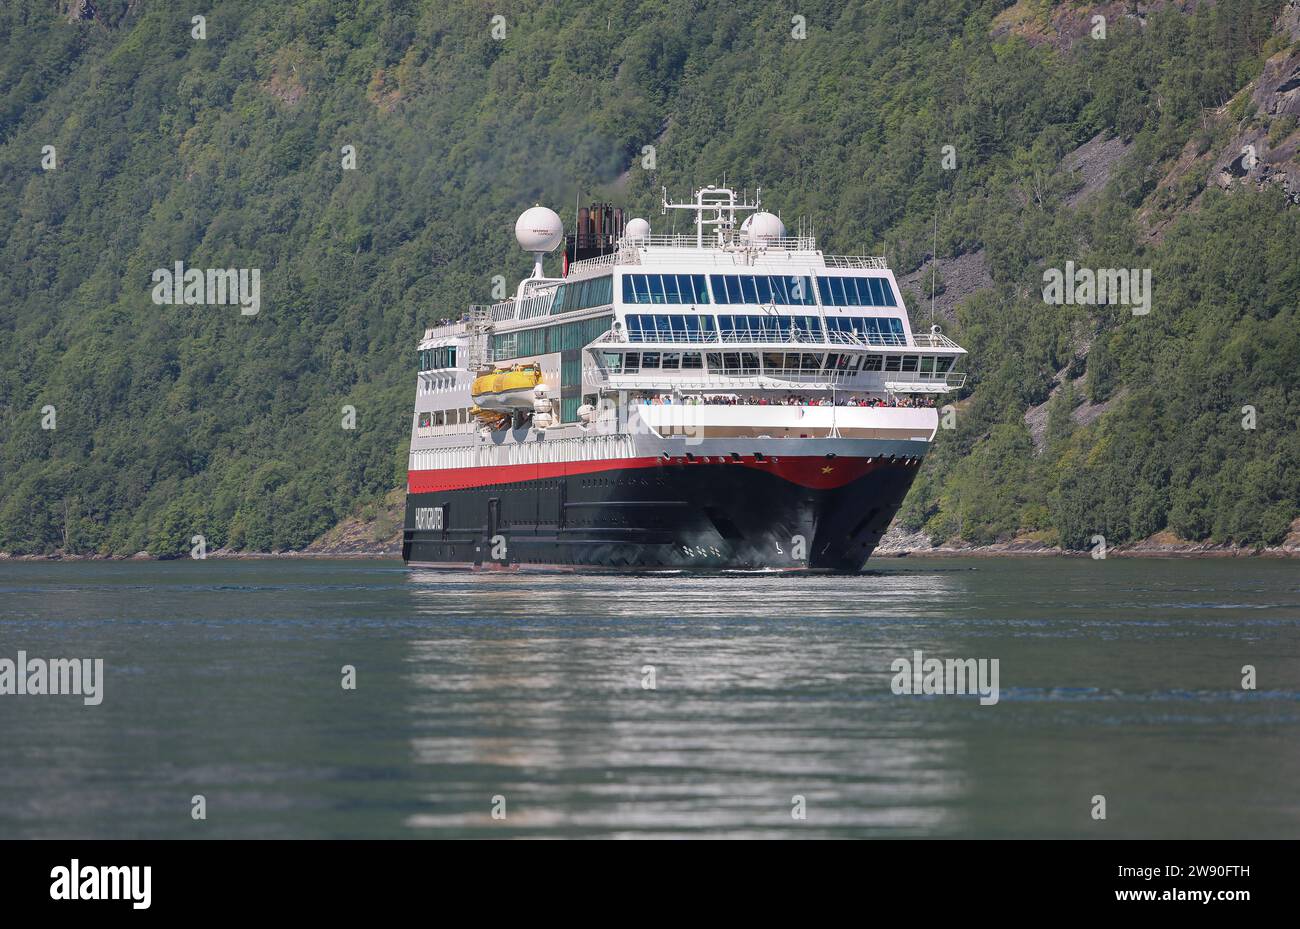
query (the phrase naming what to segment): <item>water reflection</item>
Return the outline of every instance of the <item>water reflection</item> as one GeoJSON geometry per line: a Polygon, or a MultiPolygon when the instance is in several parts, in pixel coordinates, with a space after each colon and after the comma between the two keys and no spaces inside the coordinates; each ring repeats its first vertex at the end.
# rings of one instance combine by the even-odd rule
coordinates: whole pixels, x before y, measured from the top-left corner
{"type": "MultiPolygon", "coordinates": [[[[857,578],[794,578],[782,575],[698,577],[684,575],[637,577],[412,572],[408,588],[414,613],[437,620],[439,636],[410,642],[411,756],[429,775],[428,809],[404,820],[411,829],[476,834],[746,834],[764,833],[941,834],[956,829],[955,801],[964,790],[959,740],[943,727],[917,727],[889,691],[889,662],[918,644],[915,634],[897,621],[913,621],[962,596],[960,572],[891,573],[857,578]],[[508,817],[498,823],[488,814],[492,795],[506,796],[508,817]],[[804,796],[808,820],[796,823],[791,814],[794,796],[804,796]],[[643,688],[646,666],[654,667],[655,690],[643,688]]],[[[924,647],[943,648],[943,639],[927,636],[924,647]]]]}

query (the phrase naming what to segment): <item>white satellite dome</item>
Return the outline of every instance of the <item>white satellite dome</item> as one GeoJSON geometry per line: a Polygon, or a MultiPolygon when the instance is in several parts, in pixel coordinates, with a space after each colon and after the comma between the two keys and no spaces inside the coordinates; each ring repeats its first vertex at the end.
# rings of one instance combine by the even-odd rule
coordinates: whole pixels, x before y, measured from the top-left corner
{"type": "Polygon", "coordinates": [[[786,228],[780,218],[770,212],[757,212],[746,219],[741,225],[741,234],[755,244],[760,245],[770,244],[786,236],[786,228]]]}
{"type": "Polygon", "coordinates": [[[534,253],[542,253],[551,252],[563,242],[563,226],[560,217],[551,209],[538,205],[525,211],[516,221],[515,230],[517,240],[523,250],[534,253]]]}
{"type": "Polygon", "coordinates": [[[641,239],[646,238],[650,235],[651,229],[649,222],[642,218],[634,218],[627,223],[624,232],[624,238],[631,239],[641,239]]]}

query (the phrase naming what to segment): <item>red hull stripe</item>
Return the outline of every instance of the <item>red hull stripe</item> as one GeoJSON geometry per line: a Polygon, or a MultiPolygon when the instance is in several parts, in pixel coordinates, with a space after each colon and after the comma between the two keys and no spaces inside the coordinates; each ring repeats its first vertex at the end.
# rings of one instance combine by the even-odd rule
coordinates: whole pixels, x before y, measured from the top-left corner
{"type": "Polygon", "coordinates": [[[697,457],[693,459],[677,457],[670,461],[655,457],[628,458],[408,471],[408,493],[420,493],[453,490],[598,473],[614,470],[639,469],[666,465],[692,467],[742,466],[769,471],[793,483],[812,489],[832,489],[849,483],[886,464],[878,459],[860,458],[827,458],[823,456],[781,456],[760,461],[749,455],[736,459],[718,456],[697,457]]]}
{"type": "Polygon", "coordinates": [[[593,473],[604,471],[652,467],[663,462],[654,457],[632,458],[508,465],[408,471],[408,492],[415,493],[472,488],[494,484],[514,483],[593,473]]]}

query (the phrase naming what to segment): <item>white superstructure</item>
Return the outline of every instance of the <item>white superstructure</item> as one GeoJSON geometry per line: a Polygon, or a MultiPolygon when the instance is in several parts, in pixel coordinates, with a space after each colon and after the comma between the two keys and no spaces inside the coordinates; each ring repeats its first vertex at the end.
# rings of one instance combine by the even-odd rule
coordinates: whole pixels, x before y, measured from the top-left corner
{"type": "MultiPolygon", "coordinates": [[[[810,235],[788,236],[780,219],[728,188],[704,187],[689,204],[664,202],[662,211],[689,211],[695,229],[689,234],[655,234],[643,219],[633,219],[611,253],[572,263],[563,277],[544,277],[541,257],[558,246],[562,235],[556,214],[538,206],[524,213],[517,226],[522,246],[536,256],[533,275],[521,281],[512,300],[472,308],[457,320],[427,330],[419,348],[421,359],[411,451],[413,472],[427,466],[433,449],[493,447],[631,433],[719,438],[862,438],[930,440],[937,426],[936,404],[965,380],[955,369],[965,351],[937,330],[916,334],[910,325],[895,276],[881,257],[824,255],[810,235]],[[535,363],[543,372],[538,409],[550,411],[541,429],[524,413],[501,429],[487,429],[472,414],[471,384],[485,366],[535,363]]],[[[583,443],[566,441],[555,453],[581,456],[583,443]]],[[[486,463],[483,455],[436,456],[486,463]]],[[[513,458],[546,457],[541,448],[513,458]]]]}

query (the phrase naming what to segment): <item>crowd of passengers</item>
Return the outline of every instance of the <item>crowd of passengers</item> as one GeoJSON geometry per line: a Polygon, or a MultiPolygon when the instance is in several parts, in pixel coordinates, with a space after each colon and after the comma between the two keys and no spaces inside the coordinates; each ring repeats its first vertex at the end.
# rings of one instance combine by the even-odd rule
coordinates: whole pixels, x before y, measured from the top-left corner
{"type": "Polygon", "coordinates": [[[931,397],[889,394],[883,397],[865,397],[857,395],[835,395],[833,404],[829,396],[811,397],[799,394],[788,394],[783,397],[755,396],[730,394],[714,395],[688,394],[676,397],[671,394],[653,394],[643,393],[633,396],[632,401],[650,405],[681,405],[816,406],[863,407],[933,407],[935,402],[931,397]]]}

